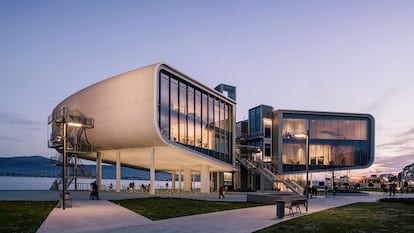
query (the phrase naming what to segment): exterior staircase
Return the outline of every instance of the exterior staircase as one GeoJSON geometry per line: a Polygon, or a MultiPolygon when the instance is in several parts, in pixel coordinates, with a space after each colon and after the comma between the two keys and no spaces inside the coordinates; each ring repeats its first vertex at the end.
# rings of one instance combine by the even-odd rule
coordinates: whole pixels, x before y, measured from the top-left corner
{"type": "MultiPolygon", "coordinates": [[[[66,187],[67,189],[76,179],[80,178],[89,179],[87,178],[92,178],[92,169],[89,168],[83,165],[80,159],[75,156],[71,156],[68,158],[67,169],[67,173],[66,180],[67,178],[66,187]]],[[[50,188],[50,190],[56,191],[58,190],[62,190],[63,181],[62,177],[62,173],[61,173],[58,178],[55,179],[50,188]]],[[[63,156],[64,155],[60,154],[59,155],[51,157],[50,159],[52,167],[53,166],[63,166],[63,156]]]]}
{"type": "Polygon", "coordinates": [[[302,195],[304,191],[304,187],[302,187],[298,184],[295,182],[291,180],[281,179],[279,175],[278,176],[277,171],[271,164],[252,160],[249,160],[241,156],[237,155],[236,158],[242,165],[248,169],[255,169],[255,171],[262,175],[269,180],[273,182],[281,183],[286,187],[295,193],[299,195],[302,195]]]}
{"type": "Polygon", "coordinates": [[[62,174],[53,183],[50,189],[55,190],[63,189],[63,178],[66,182],[65,188],[69,187],[72,182],[79,178],[92,178],[92,171],[83,166],[78,158],[93,152],[93,149],[86,135],[86,129],[90,129],[94,127],[94,120],[84,115],[79,111],[75,109],[70,109],[65,106],[59,109],[55,109],[52,114],[48,118],[48,122],[50,131],[47,133],[49,134],[48,147],[55,149],[60,154],[51,158],[51,165],[58,166],[64,166],[64,158],[66,155],[66,174],[64,178],[62,174]]]}

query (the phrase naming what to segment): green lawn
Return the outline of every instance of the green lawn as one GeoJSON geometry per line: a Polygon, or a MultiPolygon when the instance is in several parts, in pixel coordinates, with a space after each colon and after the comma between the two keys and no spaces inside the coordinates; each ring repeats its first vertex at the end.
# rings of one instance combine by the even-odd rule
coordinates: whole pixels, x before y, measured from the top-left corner
{"type": "Polygon", "coordinates": [[[0,201],[0,233],[29,232],[36,232],[48,215],[56,205],[56,201],[0,201]]]}
{"type": "MultiPolygon", "coordinates": [[[[410,204],[383,202],[375,203],[358,203],[306,215],[284,222],[275,225],[257,232],[259,233],[276,232],[280,233],[307,232],[316,232],[320,233],[329,232],[339,233],[346,232],[372,233],[381,232],[414,232],[414,205],[410,204]]],[[[157,220],[183,216],[258,206],[262,204],[231,202],[216,202],[197,200],[173,198],[163,198],[156,197],[149,198],[111,201],[121,205],[153,220],[157,220]]],[[[48,215],[56,205],[56,201],[41,202],[43,201],[0,201],[0,233],[19,232],[36,232],[48,215]]]]}
{"type": "Polygon", "coordinates": [[[270,227],[256,232],[259,233],[268,233],[272,232],[283,233],[304,232],[325,233],[323,232],[346,233],[356,232],[361,233],[394,232],[392,233],[414,232],[414,205],[410,205],[399,203],[391,203],[379,202],[377,203],[357,203],[345,206],[327,210],[307,215],[274,225],[270,227]]]}
{"type": "Polygon", "coordinates": [[[113,203],[118,204],[148,218],[152,220],[158,220],[191,215],[213,212],[235,209],[253,207],[258,206],[262,206],[263,204],[250,203],[242,202],[224,202],[208,201],[187,199],[173,198],[163,198],[156,197],[152,198],[133,199],[125,200],[120,200],[112,201],[113,203]]]}

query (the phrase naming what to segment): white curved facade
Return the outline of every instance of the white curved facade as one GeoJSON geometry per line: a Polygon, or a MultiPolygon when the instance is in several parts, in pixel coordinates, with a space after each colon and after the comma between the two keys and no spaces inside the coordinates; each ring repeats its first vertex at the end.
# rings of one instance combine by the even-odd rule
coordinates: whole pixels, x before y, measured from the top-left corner
{"type": "Polygon", "coordinates": [[[210,183],[210,172],[234,171],[234,160],[233,156],[235,141],[233,132],[235,119],[235,102],[228,98],[164,64],[155,64],[115,76],[92,85],[68,97],[53,110],[57,111],[64,107],[77,110],[86,116],[94,119],[94,128],[86,130],[86,136],[88,141],[97,153],[79,155],[87,159],[97,159],[112,163],[120,162],[124,165],[167,172],[174,174],[186,173],[183,178],[194,172],[202,175],[202,191],[209,189],[206,183],[210,183]],[[179,83],[181,89],[177,92],[181,94],[179,101],[180,109],[173,107],[174,94],[167,94],[171,103],[171,109],[167,111],[168,120],[164,119],[165,115],[160,115],[161,104],[160,99],[162,95],[165,100],[165,92],[160,87],[161,73],[169,80],[170,90],[173,90],[173,82],[179,83]],[[216,103],[219,109],[214,112],[210,111],[215,120],[216,127],[213,122],[203,124],[203,119],[195,113],[189,110],[198,111],[197,93],[201,93],[216,103]],[[203,136],[210,139],[208,146],[202,147],[202,130],[210,130],[203,136]],[[160,131],[161,117],[168,124],[167,133],[160,131]],[[186,99],[180,98],[185,94],[186,99]],[[176,138],[185,138],[185,141],[176,138]],[[179,135],[175,131],[179,130],[179,135]]]}

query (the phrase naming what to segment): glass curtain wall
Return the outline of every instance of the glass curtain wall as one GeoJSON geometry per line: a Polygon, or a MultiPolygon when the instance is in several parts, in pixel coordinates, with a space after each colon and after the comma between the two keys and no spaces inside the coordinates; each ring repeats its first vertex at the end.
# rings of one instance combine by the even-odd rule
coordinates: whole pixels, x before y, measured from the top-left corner
{"type": "Polygon", "coordinates": [[[217,96],[212,95],[195,86],[164,70],[159,73],[159,126],[162,136],[167,139],[231,164],[232,162],[232,157],[233,113],[232,105],[217,96]]]}
{"type": "Polygon", "coordinates": [[[314,170],[334,168],[343,168],[355,166],[367,166],[371,158],[370,143],[371,139],[370,130],[370,120],[367,118],[359,117],[323,116],[305,115],[285,114],[283,118],[283,150],[282,161],[285,172],[294,171],[302,171],[305,169],[306,147],[306,138],[300,138],[296,136],[300,134],[303,135],[309,130],[309,169],[314,170]]]}

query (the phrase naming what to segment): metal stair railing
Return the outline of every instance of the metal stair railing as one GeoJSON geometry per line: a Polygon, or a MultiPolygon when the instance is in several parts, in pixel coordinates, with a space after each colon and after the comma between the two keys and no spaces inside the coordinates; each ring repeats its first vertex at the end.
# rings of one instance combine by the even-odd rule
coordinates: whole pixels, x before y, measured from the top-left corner
{"type": "Polygon", "coordinates": [[[252,169],[257,168],[257,164],[253,161],[247,159],[237,155],[236,157],[238,161],[242,163],[243,165],[244,166],[249,169],[252,169]]]}
{"type": "Polygon", "coordinates": [[[283,179],[284,182],[287,183],[295,189],[297,193],[303,195],[305,189],[296,182],[292,180],[283,179]]]}
{"type": "MultiPolygon", "coordinates": [[[[68,168],[68,174],[66,177],[67,181],[66,184],[66,188],[68,188],[76,178],[91,178],[92,176],[92,169],[86,167],[82,164],[81,160],[76,157],[72,154],[70,157],[69,155],[67,170],[68,168]],[[76,168],[75,164],[77,164],[76,168]]],[[[62,181],[62,173],[60,173],[58,178],[55,179],[50,188],[50,190],[61,190],[63,182],[62,181]]],[[[54,166],[62,166],[63,164],[63,154],[59,154],[50,158],[51,164],[54,166]]]]}
{"type": "Polygon", "coordinates": [[[270,164],[260,163],[260,166],[258,166],[258,171],[270,180],[284,184],[285,186],[297,194],[302,195],[303,192],[301,192],[300,187],[293,185],[292,182],[289,181],[284,179],[280,179],[277,174],[277,170],[270,164]]]}
{"type": "Polygon", "coordinates": [[[237,160],[241,162],[246,168],[250,169],[254,169],[265,176],[268,179],[272,181],[277,182],[284,184],[287,188],[291,190],[295,193],[300,195],[304,194],[303,193],[304,188],[292,181],[283,179],[280,179],[277,173],[277,170],[270,164],[259,162],[258,162],[244,158],[239,155],[236,155],[237,160]]]}

